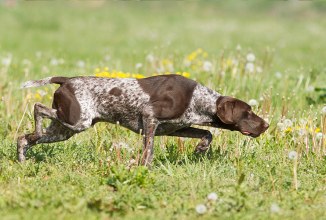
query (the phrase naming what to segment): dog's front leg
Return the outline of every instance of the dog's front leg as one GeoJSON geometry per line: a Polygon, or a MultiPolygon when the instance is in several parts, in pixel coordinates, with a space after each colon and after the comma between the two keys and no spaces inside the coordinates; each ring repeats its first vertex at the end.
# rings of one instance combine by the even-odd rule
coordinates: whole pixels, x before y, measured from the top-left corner
{"type": "Polygon", "coordinates": [[[142,161],[141,162],[143,165],[150,166],[153,160],[154,146],[154,139],[155,133],[159,123],[157,119],[153,117],[147,116],[143,116],[143,125],[144,133],[143,131],[144,136],[143,141],[142,161]]]}

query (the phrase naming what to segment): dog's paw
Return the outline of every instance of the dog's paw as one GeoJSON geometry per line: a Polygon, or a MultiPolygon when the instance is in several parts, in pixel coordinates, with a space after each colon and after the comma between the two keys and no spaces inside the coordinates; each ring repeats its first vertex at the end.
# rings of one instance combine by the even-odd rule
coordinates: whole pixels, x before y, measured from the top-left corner
{"type": "Polygon", "coordinates": [[[209,149],[209,145],[210,143],[207,139],[203,138],[201,142],[196,146],[195,153],[198,154],[202,153],[208,150],[209,149]]]}

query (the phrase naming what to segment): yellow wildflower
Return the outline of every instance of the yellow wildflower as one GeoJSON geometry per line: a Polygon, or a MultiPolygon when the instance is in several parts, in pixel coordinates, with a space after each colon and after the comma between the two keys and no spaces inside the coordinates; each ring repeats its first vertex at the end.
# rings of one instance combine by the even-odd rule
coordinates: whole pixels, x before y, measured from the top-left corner
{"type": "Polygon", "coordinates": [[[27,99],[31,99],[32,97],[31,93],[30,95],[29,93],[27,96],[27,99]]]}
{"type": "Polygon", "coordinates": [[[208,55],[205,51],[202,55],[203,57],[207,57],[208,55]]]}
{"type": "Polygon", "coordinates": [[[109,68],[107,67],[104,68],[105,71],[109,71],[109,68]]]}
{"type": "Polygon", "coordinates": [[[286,129],[285,132],[291,132],[292,130],[290,127],[286,129]]]}
{"type": "Polygon", "coordinates": [[[320,131],[320,129],[318,128],[316,128],[315,133],[321,132],[320,131]]]}
{"type": "Polygon", "coordinates": [[[137,73],[136,78],[141,79],[141,78],[145,78],[143,75],[139,74],[138,75],[137,73]]]}
{"type": "Polygon", "coordinates": [[[229,58],[227,61],[227,66],[230,67],[232,63],[232,59],[229,58]]]}
{"type": "Polygon", "coordinates": [[[96,68],[95,71],[97,73],[101,72],[100,71],[100,68],[96,68]]]}
{"type": "Polygon", "coordinates": [[[130,77],[130,73],[128,71],[126,74],[127,79],[128,78],[130,77]]]}
{"type": "Polygon", "coordinates": [[[197,51],[197,53],[200,53],[198,54],[202,53],[202,49],[200,48],[198,48],[197,51]]]}
{"type": "Polygon", "coordinates": [[[181,75],[181,73],[179,72],[175,73],[178,75],[181,75]]]}
{"type": "Polygon", "coordinates": [[[37,95],[36,93],[35,98],[40,98],[41,97],[38,93],[37,95]]]}
{"type": "Polygon", "coordinates": [[[48,88],[46,86],[45,91],[48,91],[48,88]]]}
{"type": "Polygon", "coordinates": [[[182,72],[184,73],[182,75],[185,77],[189,78],[190,76],[190,74],[186,72],[182,72]]]}
{"type": "Polygon", "coordinates": [[[136,78],[136,74],[134,73],[132,73],[132,78],[136,78]]]}
{"type": "Polygon", "coordinates": [[[202,64],[202,61],[198,61],[197,64],[199,66],[203,65],[202,64]]]}
{"type": "Polygon", "coordinates": [[[47,97],[48,99],[52,99],[52,96],[48,94],[47,97]]]}
{"type": "Polygon", "coordinates": [[[165,75],[170,75],[170,73],[168,72],[166,72],[165,75]]]}
{"type": "Polygon", "coordinates": [[[196,70],[197,67],[195,65],[191,65],[191,69],[196,70]]]}
{"type": "Polygon", "coordinates": [[[152,74],[152,76],[157,76],[157,73],[153,73],[155,74],[152,74]]]}

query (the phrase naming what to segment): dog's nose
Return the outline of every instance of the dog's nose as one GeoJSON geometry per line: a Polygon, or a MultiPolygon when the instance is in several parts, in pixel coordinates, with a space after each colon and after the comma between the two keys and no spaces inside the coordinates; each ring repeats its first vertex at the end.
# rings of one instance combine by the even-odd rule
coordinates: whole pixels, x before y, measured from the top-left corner
{"type": "Polygon", "coordinates": [[[268,123],[264,123],[264,125],[263,125],[266,130],[269,128],[269,124],[268,123]]]}

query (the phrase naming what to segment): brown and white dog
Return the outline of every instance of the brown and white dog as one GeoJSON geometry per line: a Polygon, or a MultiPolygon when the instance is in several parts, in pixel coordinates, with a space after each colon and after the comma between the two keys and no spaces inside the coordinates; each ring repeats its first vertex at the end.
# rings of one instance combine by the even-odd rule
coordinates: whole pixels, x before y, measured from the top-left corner
{"type": "Polygon", "coordinates": [[[98,122],[106,122],[115,123],[119,121],[120,125],[138,133],[142,131],[144,135],[143,144],[143,152],[146,151],[144,163],[150,164],[153,159],[154,136],[173,136],[195,138],[201,138],[201,142],[196,146],[196,153],[201,153],[208,149],[212,139],[212,134],[206,130],[191,127],[191,125],[209,126],[219,128],[238,131],[247,136],[256,137],[267,130],[269,124],[255,114],[249,105],[242,101],[231,97],[224,96],[194,81],[179,75],[163,75],[141,79],[86,77],[75,77],[71,78],[61,77],[51,77],[35,81],[25,82],[22,88],[35,87],[53,83],[62,85],[54,92],[53,104],[52,109],[38,102],[34,107],[35,129],[33,133],[19,136],[17,143],[17,150],[19,162],[23,162],[26,157],[26,151],[34,145],[42,143],[52,143],[67,140],[75,134],[83,131],[98,122]],[[51,124],[46,129],[42,128],[44,118],[51,118],[51,124]]]}

